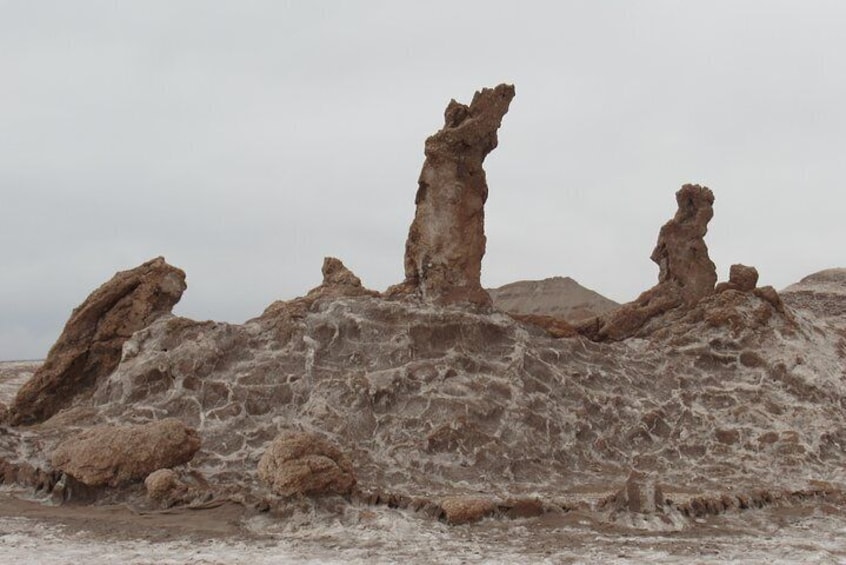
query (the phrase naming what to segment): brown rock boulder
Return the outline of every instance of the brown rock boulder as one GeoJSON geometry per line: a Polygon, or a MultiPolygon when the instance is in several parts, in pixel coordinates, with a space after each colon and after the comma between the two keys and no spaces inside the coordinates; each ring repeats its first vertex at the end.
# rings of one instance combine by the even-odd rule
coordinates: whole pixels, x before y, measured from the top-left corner
{"type": "Polygon", "coordinates": [[[606,314],[577,324],[576,328],[579,333],[597,341],[618,341],[633,336],[650,320],[680,306],[691,307],[698,303],[701,299],[714,293],[717,278],[715,264],[710,260],[704,240],[708,223],[713,216],[714,195],[708,188],[697,185],[686,184],[675,194],[678,208],[674,218],[668,221],[660,230],[657,244],[650,257],[659,267],[659,283],[640,295],[636,300],[606,314]]]}
{"type": "Polygon", "coordinates": [[[157,470],[147,476],[144,482],[148,497],[152,500],[158,502],[164,506],[169,506],[185,497],[189,490],[188,485],[180,480],[178,473],[171,469],[167,468],[157,470]]]}
{"type": "Polygon", "coordinates": [[[283,496],[333,494],[348,494],[357,483],[350,460],[336,447],[318,435],[302,432],[286,432],[277,437],[262,456],[258,466],[258,477],[276,494],[283,496]]]}
{"type": "Polygon", "coordinates": [[[441,501],[441,507],[443,511],[445,520],[450,524],[457,525],[475,522],[493,514],[498,508],[497,504],[490,499],[478,497],[453,497],[447,498],[441,501]]]}
{"type": "Polygon", "coordinates": [[[751,292],[756,288],[759,276],[757,270],[753,267],[747,266],[740,264],[735,264],[730,267],[730,272],[729,281],[718,284],[716,288],[716,292],[722,292],[726,290],[735,290],[743,292],[751,292]]]}
{"type": "Polygon", "coordinates": [[[52,465],[77,480],[89,486],[117,486],[143,479],[156,470],[183,464],[191,460],[200,447],[201,441],[196,431],[187,427],[178,419],[168,418],[143,425],[113,426],[99,426],[88,429],[77,436],[67,439],[57,447],[52,456],[52,465]]]}
{"type": "Polygon", "coordinates": [[[497,132],[515,94],[514,86],[502,84],[497,87],[476,92],[469,106],[451,100],[445,111],[445,126],[427,140],[425,146],[426,159],[422,169],[415,201],[416,213],[408,235],[405,257],[405,282],[389,290],[392,295],[414,293],[429,301],[440,303],[468,302],[489,306],[491,299],[480,283],[481,261],[485,252],[484,207],[488,194],[485,171],[482,166],[485,158],[498,144],[497,132]]]}
{"type": "Polygon", "coordinates": [[[186,289],[185,272],[166,263],[161,256],[134,269],[117,273],[112,279],[93,292],[83,303],[74,310],[61,335],[51,349],[45,362],[19,390],[13,404],[9,407],[9,420],[12,425],[29,424],[44,421],[63,408],[67,407],[78,395],[91,390],[114,370],[120,361],[123,343],[135,332],[148,326],[162,315],[169,314],[186,289]]]}

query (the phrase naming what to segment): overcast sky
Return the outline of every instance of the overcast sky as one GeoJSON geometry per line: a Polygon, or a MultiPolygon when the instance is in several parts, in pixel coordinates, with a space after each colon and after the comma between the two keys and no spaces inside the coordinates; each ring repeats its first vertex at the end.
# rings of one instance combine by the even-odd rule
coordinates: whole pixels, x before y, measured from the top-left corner
{"type": "Polygon", "coordinates": [[[781,288],[822,268],[844,266],[846,143],[846,2],[780,1],[378,1],[0,1],[0,359],[43,358],[75,306],[113,274],[159,255],[187,271],[189,287],[175,313],[195,318],[239,322],[257,315],[273,300],[301,295],[319,283],[323,256],[338,256],[370,287],[381,290],[403,278],[403,254],[426,137],[441,127],[443,110],[451,97],[468,103],[477,88],[514,82],[517,93],[500,131],[500,146],[488,157],[487,250],[482,283],[491,287],[522,279],[568,276],[617,301],[628,301],[657,281],[657,268],[649,259],[659,228],[675,212],[674,192],[686,181],[708,185],[717,197],[707,242],[722,281],[735,261],[757,266],[763,283],[781,288]]]}

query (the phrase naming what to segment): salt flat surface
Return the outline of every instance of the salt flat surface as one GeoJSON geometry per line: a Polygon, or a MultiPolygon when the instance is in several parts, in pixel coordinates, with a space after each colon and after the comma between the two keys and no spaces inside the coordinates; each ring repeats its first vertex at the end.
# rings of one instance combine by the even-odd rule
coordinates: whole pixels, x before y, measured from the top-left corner
{"type": "Polygon", "coordinates": [[[111,539],[100,534],[26,518],[0,517],[0,554],[4,562],[56,564],[84,563],[167,564],[370,563],[676,563],[846,563],[846,517],[825,515],[815,511],[803,517],[779,517],[770,510],[743,512],[716,522],[702,521],[688,531],[662,535],[600,531],[579,525],[559,527],[534,520],[510,521],[487,520],[473,526],[451,527],[399,511],[376,509],[368,522],[353,526],[327,522],[277,521],[262,515],[246,522],[244,536],[219,539],[180,538],[159,542],[130,538],[111,539]]]}

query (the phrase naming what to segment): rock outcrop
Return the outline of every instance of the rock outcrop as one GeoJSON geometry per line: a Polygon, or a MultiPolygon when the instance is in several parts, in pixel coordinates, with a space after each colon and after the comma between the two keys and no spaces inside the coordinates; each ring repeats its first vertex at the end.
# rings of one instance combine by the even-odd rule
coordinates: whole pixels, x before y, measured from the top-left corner
{"type": "Polygon", "coordinates": [[[735,264],[730,267],[729,281],[720,283],[715,287],[715,292],[722,292],[726,290],[735,290],[743,292],[751,292],[756,288],[759,276],[757,269],[753,267],[740,264],[735,264]]]}
{"type": "Polygon", "coordinates": [[[301,432],[282,433],[274,440],[260,460],[258,468],[258,476],[275,494],[283,496],[334,494],[348,494],[357,483],[350,460],[336,447],[318,435],[301,432]]]}
{"type": "Polygon", "coordinates": [[[175,418],[167,418],[146,424],[121,426],[96,426],[64,441],[53,452],[52,465],[87,486],[119,486],[144,479],[154,471],[183,464],[191,460],[201,445],[199,434],[175,418]]]}
{"type": "Polygon", "coordinates": [[[289,300],[283,300],[277,301],[268,306],[262,314],[262,318],[281,318],[287,321],[293,318],[302,317],[318,299],[363,296],[379,296],[378,292],[364,287],[358,277],[344,265],[342,261],[333,257],[326,257],[323,262],[322,271],[323,279],[320,285],[312,289],[304,296],[289,300]]]}
{"type": "Polygon", "coordinates": [[[598,341],[618,341],[636,334],[647,321],[680,306],[692,307],[703,298],[714,293],[717,279],[715,264],[710,260],[704,240],[708,223],[713,216],[714,195],[708,188],[697,185],[686,184],[675,194],[678,208],[674,218],[667,222],[660,230],[657,244],[650,257],[659,267],[659,280],[657,285],[641,294],[637,299],[607,314],[578,324],[578,331],[591,339],[598,341]]]}
{"type": "Polygon", "coordinates": [[[162,315],[169,314],[186,289],[185,272],[166,263],[160,256],[132,270],[117,273],[112,279],[93,292],[81,305],[74,310],[61,335],[50,351],[46,360],[29,381],[22,386],[9,410],[9,420],[12,425],[31,424],[45,420],[72,402],[76,396],[91,390],[118,366],[124,342],[135,332],[147,326],[162,315]]]}
{"type": "Polygon", "coordinates": [[[497,87],[476,92],[469,106],[451,100],[445,111],[445,126],[427,140],[425,146],[426,159],[422,169],[415,201],[416,213],[407,238],[405,257],[405,282],[390,289],[389,294],[415,293],[425,300],[442,304],[464,302],[487,305],[492,301],[480,284],[481,264],[486,245],[484,226],[484,205],[489,194],[483,163],[486,157],[498,144],[497,132],[515,94],[513,85],[502,84],[497,87]]]}

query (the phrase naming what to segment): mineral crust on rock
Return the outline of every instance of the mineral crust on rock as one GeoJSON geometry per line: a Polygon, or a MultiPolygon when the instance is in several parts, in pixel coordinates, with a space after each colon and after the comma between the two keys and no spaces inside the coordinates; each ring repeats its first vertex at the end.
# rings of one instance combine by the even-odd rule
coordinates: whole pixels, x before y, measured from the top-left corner
{"type": "Polygon", "coordinates": [[[118,366],[124,342],[135,332],[147,326],[159,317],[170,313],[186,288],[184,272],[166,263],[161,256],[131,270],[120,272],[90,295],[72,314],[57,342],[52,347],[45,362],[19,390],[13,404],[9,408],[9,420],[12,425],[29,424],[45,420],[72,402],[75,397],[93,389],[118,366]]]}
{"type": "Polygon", "coordinates": [[[67,439],[56,448],[52,456],[52,465],[87,486],[118,486],[143,479],[154,471],[187,463],[199,449],[201,444],[200,438],[196,431],[186,426],[177,418],[168,418],[146,424],[119,426],[97,426],[87,429],[78,435],[67,439]]]}
{"type": "Polygon", "coordinates": [[[714,195],[708,188],[697,185],[686,184],[675,194],[678,208],[674,217],[661,228],[656,246],[650,258],[659,266],[659,279],[658,284],[640,295],[636,300],[606,314],[578,324],[578,331],[591,339],[599,341],[618,341],[636,334],[647,321],[680,306],[691,307],[705,297],[714,293],[717,277],[715,264],[710,260],[704,238],[707,232],[707,225],[713,216],[714,195]]]}
{"type": "Polygon", "coordinates": [[[319,435],[301,432],[289,432],[281,434],[274,440],[260,460],[258,467],[259,478],[276,494],[283,496],[301,495],[348,494],[357,482],[349,458],[333,445],[319,435]]]}
{"type": "Polygon", "coordinates": [[[445,111],[445,126],[426,140],[425,148],[426,158],[419,179],[419,186],[415,200],[416,210],[406,243],[405,262],[405,282],[390,290],[390,294],[416,293],[426,300],[442,304],[462,302],[489,305],[492,300],[480,284],[481,262],[485,252],[484,205],[489,194],[483,163],[486,157],[498,144],[497,132],[515,94],[513,85],[502,84],[492,89],[487,88],[476,92],[469,106],[451,100],[445,111]]]}

